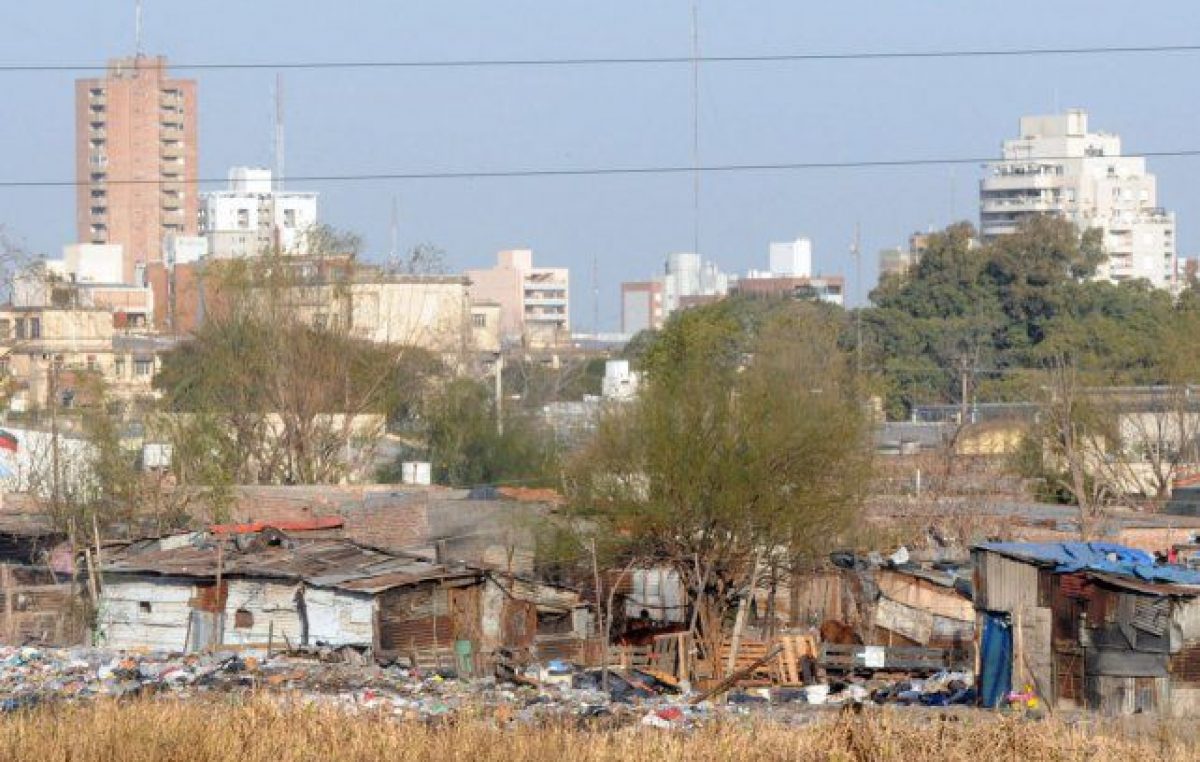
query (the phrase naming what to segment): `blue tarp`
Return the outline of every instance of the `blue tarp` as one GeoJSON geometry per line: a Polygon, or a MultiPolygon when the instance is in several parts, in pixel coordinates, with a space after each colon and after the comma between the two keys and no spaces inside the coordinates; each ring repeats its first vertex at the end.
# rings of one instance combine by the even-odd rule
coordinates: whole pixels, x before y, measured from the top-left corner
{"type": "Polygon", "coordinates": [[[1129,577],[1149,582],[1191,585],[1200,585],[1200,572],[1176,565],[1156,564],[1154,558],[1144,551],[1116,544],[1097,542],[1066,542],[1062,543],[990,543],[979,546],[983,550],[991,551],[1038,563],[1053,564],[1055,572],[1068,573],[1083,571],[1091,571],[1129,577]]]}
{"type": "Polygon", "coordinates": [[[985,612],[980,658],[979,695],[982,705],[987,708],[996,708],[1002,706],[1011,688],[1013,654],[1011,626],[1001,614],[985,612]]]}

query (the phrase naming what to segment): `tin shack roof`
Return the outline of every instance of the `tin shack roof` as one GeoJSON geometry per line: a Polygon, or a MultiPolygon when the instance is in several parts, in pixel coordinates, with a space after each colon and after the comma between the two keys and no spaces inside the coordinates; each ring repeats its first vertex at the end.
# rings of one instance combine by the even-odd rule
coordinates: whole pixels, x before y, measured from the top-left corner
{"type": "Polygon", "coordinates": [[[149,574],[178,577],[215,578],[219,571],[223,578],[260,578],[301,581],[316,587],[327,587],[370,593],[429,580],[481,578],[485,571],[468,567],[451,567],[410,556],[371,549],[343,540],[294,540],[277,532],[263,535],[247,545],[228,540],[197,536],[196,542],[168,548],[156,546],[133,546],[110,558],[103,566],[105,574],[149,574]]]}
{"type": "Polygon", "coordinates": [[[1200,594],[1200,572],[1175,565],[1158,564],[1150,554],[1137,549],[1112,543],[1089,542],[1034,543],[998,542],[979,545],[975,549],[994,553],[1040,566],[1050,567],[1057,573],[1089,572],[1144,582],[1196,587],[1193,593],[1200,594]]]}

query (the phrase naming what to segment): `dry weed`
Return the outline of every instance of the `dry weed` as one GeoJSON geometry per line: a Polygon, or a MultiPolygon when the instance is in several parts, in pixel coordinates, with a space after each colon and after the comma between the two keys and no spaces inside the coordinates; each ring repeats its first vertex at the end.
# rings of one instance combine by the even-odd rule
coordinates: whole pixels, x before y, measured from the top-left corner
{"type": "Polygon", "coordinates": [[[330,707],[281,706],[262,698],[245,703],[137,701],[49,707],[0,717],[0,759],[33,762],[92,760],[96,762],[254,762],[404,760],[579,762],[662,760],[773,760],[788,759],[889,762],[1016,760],[1023,762],[1152,759],[1173,762],[1200,758],[1200,745],[1186,734],[1173,732],[1165,723],[1137,726],[1092,722],[1068,725],[1056,720],[1034,721],[970,712],[951,713],[879,711],[791,726],[778,722],[727,721],[688,732],[664,731],[635,725],[598,732],[566,723],[544,727],[500,726],[486,709],[471,718],[431,725],[399,721],[382,714],[346,714],[330,707]]]}

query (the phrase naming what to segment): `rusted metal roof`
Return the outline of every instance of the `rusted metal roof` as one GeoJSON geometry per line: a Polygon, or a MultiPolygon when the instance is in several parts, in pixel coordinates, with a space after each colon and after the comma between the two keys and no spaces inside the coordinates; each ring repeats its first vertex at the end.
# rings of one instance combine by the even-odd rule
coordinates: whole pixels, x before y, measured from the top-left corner
{"type": "Polygon", "coordinates": [[[303,581],[315,587],[329,587],[367,593],[371,593],[428,580],[443,580],[484,576],[483,570],[461,567],[449,567],[410,556],[366,548],[345,540],[294,540],[277,532],[260,535],[247,545],[224,538],[202,538],[195,543],[169,549],[160,549],[156,544],[132,547],[109,558],[102,568],[106,574],[137,574],[214,579],[219,574],[224,578],[261,578],[303,581]]]}

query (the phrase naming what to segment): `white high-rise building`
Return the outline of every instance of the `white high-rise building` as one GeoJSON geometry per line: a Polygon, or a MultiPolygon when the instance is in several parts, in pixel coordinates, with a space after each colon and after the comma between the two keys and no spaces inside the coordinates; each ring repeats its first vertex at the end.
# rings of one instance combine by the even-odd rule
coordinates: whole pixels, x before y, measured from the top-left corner
{"type": "Polygon", "coordinates": [[[229,173],[229,189],[203,194],[201,208],[201,234],[208,238],[210,255],[218,259],[250,257],[277,250],[283,254],[303,256],[308,254],[309,232],[317,223],[317,193],[285,191],[274,188],[271,169],[235,166],[229,173]]]}
{"type": "Polygon", "coordinates": [[[986,240],[1014,232],[1021,221],[1033,215],[1057,214],[1075,222],[1081,229],[1098,228],[1103,231],[1103,243],[1108,259],[1096,276],[1116,282],[1141,278],[1160,288],[1175,288],[1176,250],[1174,214],[1158,207],[1155,176],[1147,172],[1144,157],[1122,156],[1119,136],[1088,131],[1087,112],[1073,109],[1061,115],[1023,117],[1020,121],[1020,137],[1003,142],[1003,160],[991,163],[980,187],[981,236],[986,240]]]}
{"type": "Polygon", "coordinates": [[[778,277],[802,277],[807,278],[812,276],[812,244],[810,239],[806,237],[800,237],[793,241],[783,242],[772,242],[769,246],[769,266],[771,275],[778,277]]]}

